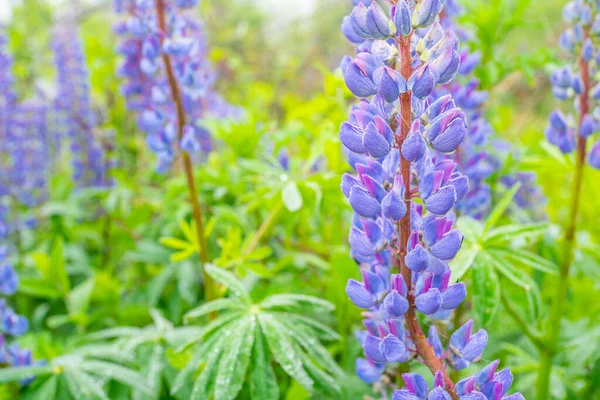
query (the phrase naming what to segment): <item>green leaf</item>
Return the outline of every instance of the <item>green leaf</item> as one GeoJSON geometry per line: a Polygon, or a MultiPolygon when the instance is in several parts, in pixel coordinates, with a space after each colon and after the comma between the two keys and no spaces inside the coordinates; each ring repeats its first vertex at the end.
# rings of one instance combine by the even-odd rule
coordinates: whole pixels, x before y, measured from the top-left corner
{"type": "Polygon", "coordinates": [[[472,269],[472,283],[470,287],[473,299],[473,310],[476,316],[478,324],[484,328],[489,324],[496,312],[500,299],[500,287],[498,277],[493,267],[486,263],[477,263],[472,269]]]}
{"type": "Polygon", "coordinates": [[[509,189],[498,203],[491,212],[489,216],[486,221],[483,233],[486,234],[495,226],[510,204],[520,187],[522,183],[518,182],[509,189]]]}
{"type": "Polygon", "coordinates": [[[320,311],[332,311],[335,307],[333,304],[327,301],[316,297],[298,294],[276,294],[268,297],[260,303],[260,308],[264,309],[268,309],[282,307],[300,307],[307,306],[320,311]]]}
{"type": "Polygon", "coordinates": [[[261,331],[257,326],[255,342],[252,355],[252,364],[250,376],[250,384],[251,398],[258,400],[279,400],[279,389],[276,377],[270,362],[270,357],[267,349],[266,340],[261,331]]]}
{"type": "Polygon", "coordinates": [[[177,276],[177,286],[178,292],[182,298],[186,301],[191,304],[197,303],[197,286],[196,271],[192,262],[185,262],[180,264],[176,270],[177,276]]]}
{"type": "Polygon", "coordinates": [[[31,296],[43,298],[53,299],[57,299],[62,298],[63,295],[60,290],[53,286],[49,284],[49,282],[41,279],[35,278],[28,278],[24,277],[19,279],[19,285],[18,289],[19,293],[23,293],[31,296]]]}
{"type": "Polygon", "coordinates": [[[141,332],[141,328],[129,327],[116,327],[114,328],[106,329],[88,334],[83,338],[87,341],[92,341],[108,339],[123,337],[133,336],[137,335],[141,332]]]}
{"type": "Polygon", "coordinates": [[[34,400],[47,399],[49,400],[57,398],[57,389],[59,376],[54,375],[46,379],[42,382],[37,382],[44,378],[37,378],[33,383],[37,385],[34,390],[29,390],[19,397],[20,400],[34,400]]]}
{"type": "Polygon", "coordinates": [[[206,264],[204,267],[205,272],[209,274],[213,279],[229,288],[230,292],[233,296],[238,297],[243,301],[250,304],[250,299],[249,294],[244,285],[235,275],[219,267],[212,264],[206,264]]]}
{"type": "Polygon", "coordinates": [[[242,303],[238,299],[234,298],[222,298],[204,304],[196,308],[191,310],[183,316],[187,320],[188,320],[200,317],[217,311],[234,309],[235,310],[242,310],[248,307],[247,304],[242,303]]]}
{"type": "Polygon", "coordinates": [[[186,365],[177,375],[171,387],[170,395],[175,395],[188,383],[199,368],[201,364],[205,361],[215,344],[222,340],[221,335],[214,335],[197,347],[193,353],[192,358],[188,361],[186,365]]]}
{"type": "Polygon", "coordinates": [[[478,243],[474,245],[469,246],[467,245],[471,243],[466,243],[458,254],[450,263],[452,274],[452,279],[456,281],[460,280],[468,271],[472,266],[476,259],[481,249],[478,243]]]}
{"type": "Polygon", "coordinates": [[[285,317],[273,315],[277,318],[277,321],[287,328],[290,331],[294,331],[294,340],[303,348],[305,352],[323,368],[337,376],[340,377],[344,375],[344,373],[324,346],[322,346],[312,330],[304,325],[296,324],[285,317]]]}
{"type": "Polygon", "coordinates": [[[81,363],[80,368],[83,370],[98,376],[109,378],[122,383],[130,387],[138,390],[145,394],[149,395],[153,394],[152,388],[149,387],[145,378],[137,372],[129,368],[116,364],[104,361],[90,360],[86,360],[81,363]]]}
{"type": "MultiPolygon", "coordinates": [[[[299,324],[304,324],[311,328],[317,335],[321,340],[330,341],[336,341],[340,340],[339,334],[327,326],[311,318],[296,314],[282,313],[282,315],[286,315],[290,320],[295,322],[299,324]]],[[[278,314],[277,312],[272,314],[278,314]]]]}
{"type": "Polygon", "coordinates": [[[262,264],[258,263],[254,263],[250,262],[252,263],[244,263],[243,266],[246,269],[252,271],[252,272],[260,277],[264,278],[268,278],[273,276],[276,271],[272,269],[268,269],[267,267],[262,264]]]}
{"type": "Polygon", "coordinates": [[[294,182],[287,182],[283,187],[281,194],[284,206],[291,212],[297,211],[301,208],[303,204],[303,200],[300,192],[296,183],[294,182]]]}
{"type": "Polygon", "coordinates": [[[195,250],[193,246],[188,242],[183,240],[171,237],[162,237],[159,241],[162,245],[173,249],[186,250],[190,248],[191,247],[193,251],[194,250],[195,250]]]}
{"type": "Polygon", "coordinates": [[[215,334],[218,338],[211,348],[207,350],[208,354],[204,363],[204,368],[194,383],[191,399],[203,400],[209,399],[212,392],[218,370],[220,359],[224,351],[229,345],[231,343],[232,337],[237,331],[243,322],[243,320],[238,320],[221,331],[215,334]]]}
{"type": "Polygon", "coordinates": [[[92,276],[82,283],[73,289],[68,293],[66,301],[69,314],[84,313],[88,310],[91,295],[94,289],[95,285],[95,278],[92,276]]]}
{"type": "Polygon", "coordinates": [[[526,250],[518,249],[497,249],[495,248],[491,250],[493,253],[500,254],[505,258],[509,260],[512,260],[517,264],[530,267],[539,271],[554,275],[558,274],[558,266],[552,262],[536,254],[526,250]]]}
{"type": "Polygon", "coordinates": [[[89,375],[76,368],[64,368],[63,376],[71,393],[75,399],[95,399],[110,400],[99,383],[99,382],[89,375]]]}
{"type": "Polygon", "coordinates": [[[548,229],[548,224],[544,223],[538,223],[536,224],[530,224],[522,225],[518,224],[501,226],[501,227],[491,229],[486,236],[485,240],[486,244],[495,243],[500,243],[520,239],[524,239],[537,236],[542,234],[548,229]]]}
{"type": "Polygon", "coordinates": [[[502,275],[511,281],[516,285],[526,290],[526,291],[531,290],[532,285],[531,278],[523,271],[517,268],[509,261],[504,258],[502,254],[492,250],[484,252],[485,256],[481,263],[486,262],[492,265],[500,275],[502,275]]]}
{"type": "Polygon", "coordinates": [[[256,324],[256,316],[252,314],[245,318],[237,329],[236,335],[224,349],[224,353],[221,357],[214,392],[215,399],[224,400],[234,400],[242,388],[247,369],[249,365],[254,339],[256,324]]]}
{"type": "Polygon", "coordinates": [[[151,308],[157,305],[160,298],[170,280],[176,272],[176,264],[170,264],[172,265],[165,266],[157,275],[152,278],[147,287],[148,293],[148,304],[151,308]]]}
{"type": "Polygon", "coordinates": [[[270,247],[266,246],[262,246],[255,249],[249,254],[245,257],[245,259],[253,261],[259,261],[264,259],[268,257],[272,254],[272,250],[270,247]]]}
{"type": "Polygon", "coordinates": [[[148,399],[148,395],[136,389],[133,392],[133,400],[154,400],[159,399],[162,387],[162,376],[165,363],[164,362],[164,348],[159,344],[155,344],[149,350],[150,355],[146,358],[141,366],[143,376],[147,377],[148,384],[149,388],[153,391],[153,395],[148,399]]]}
{"type": "Polygon", "coordinates": [[[56,237],[53,242],[50,256],[51,260],[51,264],[49,273],[52,280],[64,296],[70,291],[70,284],[66,268],[63,246],[63,241],[61,237],[56,237]]]}
{"type": "Polygon", "coordinates": [[[38,366],[18,367],[0,368],[0,383],[5,383],[24,380],[24,379],[51,374],[53,371],[53,367],[48,365],[44,366],[38,366]]]}
{"type": "Polygon", "coordinates": [[[294,332],[290,332],[278,322],[269,313],[258,313],[260,325],[268,343],[269,348],[274,358],[286,373],[297,381],[308,390],[311,391],[313,386],[313,381],[303,368],[302,363],[298,357],[288,332],[291,336],[294,332]]]}

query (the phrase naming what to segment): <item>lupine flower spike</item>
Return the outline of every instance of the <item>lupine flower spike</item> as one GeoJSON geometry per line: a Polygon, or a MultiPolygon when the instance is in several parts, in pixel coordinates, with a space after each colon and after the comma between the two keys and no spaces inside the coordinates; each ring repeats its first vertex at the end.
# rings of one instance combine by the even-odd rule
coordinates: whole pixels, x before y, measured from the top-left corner
{"type": "Polygon", "coordinates": [[[550,398],[550,381],[553,359],[559,341],[561,321],[565,311],[566,295],[568,291],[569,273],[575,254],[576,225],[581,195],[583,176],[586,163],[596,169],[600,169],[600,141],[598,137],[600,118],[600,82],[597,77],[600,64],[600,5],[597,1],[587,0],[575,0],[567,3],[563,10],[563,19],[572,26],[562,34],[559,44],[572,60],[571,64],[553,72],[550,79],[554,95],[557,99],[574,104],[563,111],[556,109],[551,113],[545,133],[547,140],[565,154],[574,153],[575,163],[569,215],[565,229],[556,290],[547,324],[548,351],[540,351],[540,367],[536,390],[536,398],[550,398]],[[595,139],[589,150],[587,142],[595,139]]]}
{"type": "Polygon", "coordinates": [[[451,210],[469,193],[469,179],[447,154],[452,154],[463,141],[469,131],[468,118],[449,92],[437,95],[441,85],[449,85],[460,68],[459,38],[452,30],[443,28],[438,19],[444,3],[440,0],[425,0],[415,3],[401,0],[392,5],[387,13],[374,2],[357,2],[351,14],[343,19],[342,31],[358,50],[355,58],[346,57],[341,64],[346,85],[360,101],[350,112],[348,121],[342,124],[339,135],[348,152],[349,161],[356,173],[343,176],[342,189],[355,213],[349,237],[352,255],[360,265],[363,281],[349,280],[346,291],[353,303],[364,310],[366,330],[358,335],[365,355],[356,361],[358,377],[369,383],[376,383],[389,364],[417,359],[427,365],[435,377],[433,389],[429,388],[424,378],[415,374],[404,375],[406,388],[394,392],[394,399],[500,399],[496,394],[487,396],[474,385],[461,393],[449,376],[447,368],[463,369],[480,359],[489,338],[484,330],[473,332],[472,320],[456,331],[445,349],[433,324],[426,338],[417,319],[418,311],[434,320],[447,319],[466,297],[465,284],[452,282],[449,263],[460,249],[463,236],[454,226],[451,210]]]}

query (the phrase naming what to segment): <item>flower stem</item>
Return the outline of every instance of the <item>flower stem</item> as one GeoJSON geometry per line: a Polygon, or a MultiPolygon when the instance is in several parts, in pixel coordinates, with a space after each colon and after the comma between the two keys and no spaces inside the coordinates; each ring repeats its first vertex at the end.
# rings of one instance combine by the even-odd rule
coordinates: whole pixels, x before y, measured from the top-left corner
{"type": "MultiPolygon", "coordinates": [[[[208,242],[206,237],[201,207],[199,202],[197,189],[193,173],[193,168],[190,156],[187,152],[180,150],[192,208],[192,215],[195,222],[197,239],[200,247],[199,252],[201,261],[203,265],[207,264],[210,260],[208,242]]],[[[181,93],[174,72],[170,57],[163,53],[162,56],[177,115],[177,126],[178,142],[180,143],[183,136],[183,132],[185,124],[185,113],[181,97],[181,93]]],[[[162,34],[160,37],[161,45],[166,33],[165,5],[164,0],[156,0],[156,5],[159,28],[162,34]]],[[[205,299],[208,301],[215,299],[216,291],[215,284],[212,278],[206,273],[204,273],[204,287],[205,299]]]]}
{"type": "Polygon", "coordinates": [[[583,92],[579,99],[579,115],[577,148],[575,157],[576,161],[568,218],[564,241],[562,245],[558,282],[553,298],[554,302],[551,309],[546,332],[547,350],[540,352],[540,369],[537,382],[536,398],[543,399],[549,399],[550,378],[552,369],[552,365],[560,334],[561,321],[564,314],[569,284],[568,280],[571,266],[574,257],[577,219],[579,208],[586,155],[586,139],[578,135],[585,115],[590,111],[589,100],[591,84],[590,79],[589,64],[579,56],[579,63],[582,80],[584,84],[583,92]]]}
{"type": "MultiPolygon", "coordinates": [[[[450,395],[453,400],[459,400],[454,384],[441,360],[437,356],[433,348],[429,343],[420,326],[416,314],[415,297],[411,270],[406,266],[405,259],[407,252],[407,244],[411,231],[411,192],[410,188],[411,178],[410,162],[404,158],[400,151],[400,170],[405,187],[405,202],[407,206],[407,213],[398,223],[399,245],[397,254],[399,267],[408,288],[407,299],[409,303],[409,308],[404,317],[407,329],[416,348],[417,353],[433,374],[439,371],[444,375],[445,389],[450,395]]],[[[395,134],[395,146],[400,149],[410,130],[412,119],[412,93],[409,91],[400,95],[400,134],[395,134]]],[[[407,82],[413,72],[411,51],[410,47],[411,37],[405,37],[399,36],[397,40],[399,46],[400,72],[407,82]]]]}

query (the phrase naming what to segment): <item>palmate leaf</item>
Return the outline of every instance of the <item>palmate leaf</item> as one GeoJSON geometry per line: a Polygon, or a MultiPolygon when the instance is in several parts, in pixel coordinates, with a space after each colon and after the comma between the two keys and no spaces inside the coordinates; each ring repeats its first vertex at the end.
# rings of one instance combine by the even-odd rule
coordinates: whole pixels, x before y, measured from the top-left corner
{"type": "Polygon", "coordinates": [[[270,362],[270,355],[267,348],[266,339],[262,333],[261,327],[256,327],[256,336],[252,354],[252,363],[250,377],[250,389],[252,399],[271,400],[279,400],[279,388],[277,382],[276,377],[270,362]]]}
{"type": "Polygon", "coordinates": [[[32,384],[28,386],[26,392],[19,397],[19,400],[29,400],[52,399],[56,399],[57,392],[56,394],[59,378],[56,374],[46,379],[43,377],[38,377],[32,384]]]}
{"type": "Polygon", "coordinates": [[[151,348],[147,349],[146,354],[148,354],[143,360],[142,369],[141,373],[147,378],[148,386],[152,391],[154,393],[150,396],[142,391],[135,389],[132,396],[134,400],[157,400],[160,396],[162,386],[161,382],[165,363],[164,360],[164,348],[159,344],[155,344],[151,348]]]}
{"type": "Polygon", "coordinates": [[[504,243],[517,240],[521,240],[541,235],[548,229],[548,224],[544,223],[538,223],[534,224],[523,224],[525,225],[517,224],[505,225],[500,227],[494,228],[489,231],[485,237],[486,244],[493,244],[504,243]]]}
{"type": "Polygon", "coordinates": [[[309,307],[315,309],[315,311],[332,311],[334,308],[333,304],[325,300],[310,296],[298,294],[277,294],[267,297],[260,305],[260,309],[268,309],[284,307],[309,307]]]}
{"type": "Polygon", "coordinates": [[[191,310],[183,316],[187,320],[198,318],[216,311],[229,310],[242,310],[248,307],[248,305],[243,303],[236,298],[221,298],[202,305],[196,308],[191,310]]]}
{"type": "Polygon", "coordinates": [[[286,334],[288,330],[284,327],[271,315],[267,313],[262,313],[258,315],[261,328],[267,340],[268,345],[272,355],[285,372],[297,381],[308,390],[311,391],[313,387],[313,381],[306,372],[301,361],[297,355],[292,341],[288,335],[286,334]]]}
{"type": "Polygon", "coordinates": [[[210,351],[217,342],[221,340],[220,335],[214,335],[199,345],[198,345],[191,358],[184,368],[178,373],[171,387],[171,394],[174,395],[178,393],[189,381],[192,381],[192,377],[206,359],[210,351]]]}
{"type": "Polygon", "coordinates": [[[249,364],[251,354],[254,341],[256,321],[256,317],[253,313],[246,317],[238,328],[239,330],[236,334],[236,336],[231,342],[221,358],[215,385],[214,395],[216,399],[231,400],[235,399],[242,387],[249,364]]]}
{"type": "Polygon", "coordinates": [[[252,399],[261,400],[278,399],[279,389],[272,365],[274,360],[292,378],[309,391],[329,392],[339,390],[335,377],[343,377],[343,372],[337,365],[325,347],[320,343],[320,339],[336,340],[340,337],[327,326],[299,313],[305,310],[320,312],[333,310],[333,306],[329,302],[305,295],[279,294],[269,297],[259,304],[251,306],[249,295],[241,282],[232,274],[213,266],[209,266],[208,273],[220,282],[235,288],[246,297],[246,303],[237,295],[233,298],[216,300],[192,311],[187,317],[203,316],[215,310],[221,311],[219,316],[202,328],[202,334],[190,339],[179,351],[188,351],[193,346],[191,358],[175,378],[170,394],[177,394],[184,387],[193,387],[191,399],[233,400],[239,393],[248,375],[252,399]]]}
{"type": "Polygon", "coordinates": [[[70,392],[75,399],[96,399],[109,400],[102,387],[94,378],[76,368],[65,368],[62,375],[66,382],[70,392]]]}
{"type": "Polygon", "coordinates": [[[100,377],[107,378],[120,382],[145,394],[151,396],[153,393],[146,380],[141,374],[129,368],[113,363],[95,360],[85,360],[80,365],[81,370],[100,377]]]}
{"type": "Polygon", "coordinates": [[[52,374],[53,372],[53,367],[49,365],[45,365],[43,366],[13,367],[7,368],[0,368],[0,384],[11,382],[20,381],[31,377],[35,377],[52,374]]]}
{"type": "Polygon", "coordinates": [[[344,372],[337,364],[325,347],[317,340],[313,331],[305,325],[292,322],[287,318],[287,314],[273,314],[273,317],[281,324],[286,327],[289,332],[293,332],[294,338],[307,354],[309,356],[322,367],[331,372],[336,376],[343,376],[344,372]]]}
{"type": "Polygon", "coordinates": [[[235,275],[217,266],[210,264],[206,264],[204,267],[205,272],[218,282],[228,287],[232,295],[239,298],[246,303],[250,303],[250,297],[248,292],[243,283],[236,278],[235,275]]]}
{"type": "Polygon", "coordinates": [[[472,282],[471,286],[473,310],[477,318],[478,324],[485,328],[495,314],[500,301],[500,287],[497,273],[491,265],[487,263],[473,265],[472,272],[472,282]]]}

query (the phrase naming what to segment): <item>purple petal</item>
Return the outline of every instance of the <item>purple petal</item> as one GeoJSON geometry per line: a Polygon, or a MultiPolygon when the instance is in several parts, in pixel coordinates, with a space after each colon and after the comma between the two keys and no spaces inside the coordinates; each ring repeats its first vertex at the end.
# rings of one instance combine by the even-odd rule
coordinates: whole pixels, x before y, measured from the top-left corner
{"type": "Polygon", "coordinates": [[[366,218],[379,216],[381,213],[381,207],[378,201],[373,197],[362,187],[357,185],[353,187],[350,191],[349,201],[352,207],[357,214],[361,216],[366,218]]]}
{"type": "Polygon", "coordinates": [[[380,350],[388,362],[406,362],[409,355],[406,348],[405,344],[397,337],[393,335],[389,334],[382,341],[380,346],[380,350]]]}
{"type": "Polygon", "coordinates": [[[416,308],[421,312],[427,315],[431,315],[437,312],[441,307],[443,300],[442,296],[438,289],[433,288],[416,297],[415,304],[416,308]]]}
{"type": "Polygon", "coordinates": [[[391,315],[395,317],[403,316],[408,309],[409,308],[409,304],[406,298],[401,295],[397,290],[393,290],[384,298],[383,305],[384,309],[391,315]]]}
{"type": "Polygon", "coordinates": [[[346,292],[351,301],[359,308],[368,309],[372,307],[376,304],[375,298],[372,293],[369,292],[362,283],[352,279],[350,279],[347,284],[346,288],[346,292]]]}
{"type": "Polygon", "coordinates": [[[442,294],[443,300],[442,309],[447,310],[452,310],[457,308],[464,300],[467,294],[466,287],[464,283],[460,282],[449,286],[442,294]]]}
{"type": "Polygon", "coordinates": [[[427,210],[432,213],[436,215],[444,215],[453,207],[456,202],[456,192],[453,186],[449,185],[442,188],[435,193],[428,197],[425,201],[425,205],[427,210]]]}

